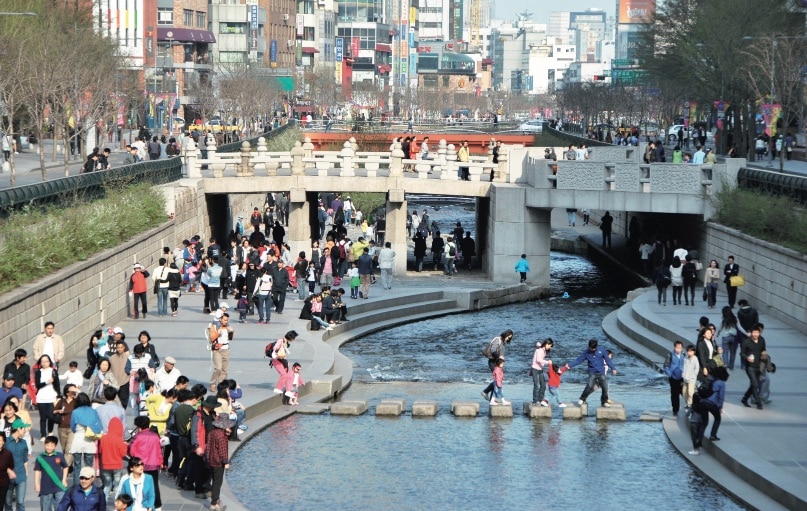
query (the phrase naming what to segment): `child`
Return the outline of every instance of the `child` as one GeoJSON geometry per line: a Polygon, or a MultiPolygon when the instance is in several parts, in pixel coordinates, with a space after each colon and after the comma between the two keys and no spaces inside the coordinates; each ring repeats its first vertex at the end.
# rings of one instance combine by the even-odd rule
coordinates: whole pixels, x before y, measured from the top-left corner
{"type": "Polygon", "coordinates": [[[687,348],[687,356],[684,362],[683,375],[683,382],[682,391],[684,395],[687,411],[692,407],[692,401],[697,383],[697,377],[700,372],[700,365],[696,353],[696,349],[694,345],[690,344],[687,348]]]}
{"type": "Polygon", "coordinates": [[[243,423],[245,416],[246,407],[239,401],[243,395],[241,388],[233,378],[228,381],[228,388],[231,401],[231,406],[234,413],[235,414],[236,426],[238,430],[245,431],[249,428],[247,425],[243,423]]]}
{"type": "Polygon", "coordinates": [[[502,391],[503,381],[503,367],[505,363],[505,359],[503,357],[499,357],[496,362],[496,366],[493,370],[493,381],[494,379],[493,395],[490,401],[490,405],[508,405],[511,403],[504,399],[502,391]],[[497,398],[501,400],[497,403],[497,398]]]}
{"type": "Polygon", "coordinates": [[[125,511],[131,508],[130,507],[134,502],[131,496],[127,494],[119,494],[115,500],[114,505],[114,511],[125,511]]]}
{"type": "Polygon", "coordinates": [[[247,315],[249,307],[249,301],[246,293],[241,292],[243,293],[239,293],[238,301],[235,309],[239,312],[239,321],[242,323],[247,323],[247,315]]]}
{"type": "Polygon", "coordinates": [[[124,459],[127,455],[128,447],[127,443],[123,440],[124,434],[124,425],[118,417],[114,417],[109,421],[107,434],[104,434],[98,444],[98,451],[100,462],[100,470],[102,487],[105,492],[112,498],[117,490],[120,481],[124,473],[124,459]]]}
{"type": "Polygon", "coordinates": [[[308,284],[309,295],[313,295],[318,278],[317,274],[316,265],[313,259],[309,264],[307,272],[306,280],[308,284]]]}
{"type": "Polygon", "coordinates": [[[351,298],[356,299],[358,298],[358,292],[360,284],[360,278],[359,273],[356,262],[351,263],[351,267],[348,271],[348,275],[350,284],[351,294],[351,298]]]}
{"type": "Polygon", "coordinates": [[[515,271],[520,274],[520,282],[522,283],[526,282],[527,278],[527,274],[530,270],[529,263],[528,263],[526,254],[521,254],[521,258],[517,262],[515,265],[515,271]]]}
{"type": "Polygon", "coordinates": [[[292,367],[293,373],[292,385],[293,389],[293,395],[290,400],[290,405],[298,405],[299,392],[299,388],[305,384],[300,373],[301,369],[301,364],[295,362],[292,367]]]}
{"type": "Polygon", "coordinates": [[[69,367],[67,371],[60,375],[60,379],[66,379],[66,384],[75,385],[79,389],[81,389],[83,385],[83,376],[82,372],[78,370],[78,362],[74,361],[69,362],[69,367]]]}
{"type": "Polygon", "coordinates": [[[59,439],[55,436],[47,436],[44,443],[44,453],[39,454],[34,460],[34,487],[39,496],[41,509],[49,511],[56,509],[67,487],[68,465],[63,454],[55,450],[59,439]]]}
{"type": "Polygon", "coordinates": [[[567,406],[562,400],[559,391],[559,387],[561,383],[561,377],[566,370],[565,366],[557,369],[550,359],[548,362],[548,389],[550,396],[556,398],[559,407],[563,408],[567,406]]]}
{"type": "MultiPolygon", "coordinates": [[[[759,393],[763,402],[767,404],[771,402],[770,395],[770,378],[769,374],[776,372],[776,365],[772,361],[767,351],[763,350],[760,357],[761,365],[760,363],[759,393]]],[[[756,404],[752,397],[751,402],[756,404]]]]}

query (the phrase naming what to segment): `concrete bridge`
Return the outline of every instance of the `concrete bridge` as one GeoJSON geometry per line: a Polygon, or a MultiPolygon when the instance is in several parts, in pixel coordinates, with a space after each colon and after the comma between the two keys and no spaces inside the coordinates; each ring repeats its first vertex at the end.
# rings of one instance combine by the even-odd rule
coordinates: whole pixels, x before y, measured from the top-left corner
{"type": "MultiPolygon", "coordinates": [[[[515,277],[513,268],[522,253],[527,254],[532,270],[528,278],[531,285],[549,288],[550,214],[553,208],[590,208],[596,218],[607,209],[615,217],[614,232],[625,232],[630,213],[664,213],[694,215],[699,220],[709,219],[713,212],[711,198],[723,182],[736,182],[736,174],[746,161],[738,158],[714,165],[646,164],[641,162],[642,147],[591,147],[589,160],[580,161],[554,161],[543,159],[544,147],[503,146],[496,164],[492,162],[493,138],[487,155],[475,156],[466,165],[470,171],[470,181],[459,180],[456,148],[442,140],[437,145],[433,160],[410,160],[405,158],[399,143],[392,143],[388,152],[361,152],[353,139],[345,141],[341,151],[316,151],[308,138],[288,152],[268,152],[264,138],[254,148],[244,141],[239,152],[221,153],[209,146],[204,157],[191,139],[187,139],[183,151],[183,176],[198,181],[209,203],[219,196],[273,192],[290,192],[290,212],[288,238],[293,252],[309,249],[313,231],[318,233],[316,209],[317,193],[335,191],[377,192],[386,194],[386,237],[398,254],[394,274],[405,273],[407,194],[417,194],[470,197],[476,199],[476,241],[482,267],[495,283],[512,282],[515,277]]],[[[220,228],[233,225],[231,218],[220,228]]]]}

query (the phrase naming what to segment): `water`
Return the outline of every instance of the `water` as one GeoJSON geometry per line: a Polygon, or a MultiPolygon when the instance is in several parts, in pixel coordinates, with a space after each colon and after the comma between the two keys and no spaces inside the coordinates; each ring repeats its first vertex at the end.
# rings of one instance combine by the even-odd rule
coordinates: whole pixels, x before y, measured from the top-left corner
{"type": "MultiPolygon", "coordinates": [[[[360,417],[293,416],[266,430],[244,446],[235,457],[228,483],[249,509],[265,510],[268,492],[282,493],[285,508],[310,510],[403,509],[509,509],[528,508],[570,510],[585,508],[689,510],[699,508],[726,510],[744,509],[691,468],[668,442],[659,423],[638,422],[641,412],[669,408],[667,380],[606,340],[600,328],[602,318],[621,304],[624,291],[617,277],[601,271],[578,255],[552,254],[552,296],[568,291],[571,299],[554,298],[404,325],[351,342],[341,350],[355,362],[355,381],[343,399],[368,399],[371,411],[360,417]],[[514,339],[506,354],[504,396],[513,401],[516,413],[531,396],[532,384],[527,372],[536,341],[551,336],[556,342],[551,358],[561,363],[574,359],[593,337],[614,350],[619,374],[609,377],[611,399],[625,403],[629,421],[622,423],[598,423],[593,417],[582,421],[563,421],[558,409],[551,421],[531,420],[518,414],[512,419],[489,419],[483,403],[479,419],[455,418],[447,410],[454,399],[481,400],[479,392],[491,377],[480,352],[487,339],[507,328],[514,329],[514,339]],[[405,398],[409,406],[416,399],[435,399],[441,404],[437,418],[377,418],[371,413],[378,400],[392,397],[405,398]],[[265,463],[268,445],[271,469],[265,463]]],[[[585,369],[581,366],[565,374],[560,391],[565,400],[576,401],[584,384],[585,369]]],[[[599,390],[588,401],[597,403],[599,390]]]]}

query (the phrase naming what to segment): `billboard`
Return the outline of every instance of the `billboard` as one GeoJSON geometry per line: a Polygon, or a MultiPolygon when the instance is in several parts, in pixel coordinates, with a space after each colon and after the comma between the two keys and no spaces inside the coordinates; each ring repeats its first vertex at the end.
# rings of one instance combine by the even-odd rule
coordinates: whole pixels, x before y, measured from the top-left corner
{"type": "Polygon", "coordinates": [[[618,23],[623,24],[646,24],[651,22],[655,14],[656,4],[656,0],[619,0],[618,13],[618,23]]]}

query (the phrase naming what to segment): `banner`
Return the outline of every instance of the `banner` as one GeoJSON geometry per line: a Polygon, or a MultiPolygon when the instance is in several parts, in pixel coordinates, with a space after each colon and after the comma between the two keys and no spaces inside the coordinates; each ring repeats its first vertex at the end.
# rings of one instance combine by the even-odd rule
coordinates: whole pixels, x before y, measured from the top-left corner
{"type": "Polygon", "coordinates": [[[655,15],[656,5],[656,0],[619,0],[618,17],[618,23],[623,24],[646,24],[651,23],[655,15]]]}

